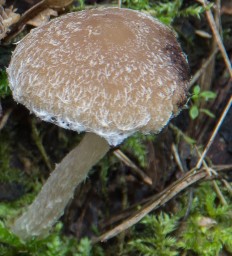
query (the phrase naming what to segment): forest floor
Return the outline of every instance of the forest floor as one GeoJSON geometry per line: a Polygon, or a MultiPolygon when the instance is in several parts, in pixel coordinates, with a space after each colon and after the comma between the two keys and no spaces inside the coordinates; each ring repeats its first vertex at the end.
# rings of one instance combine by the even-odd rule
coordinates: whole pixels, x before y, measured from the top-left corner
{"type": "Polygon", "coordinates": [[[177,33],[179,42],[188,58],[191,75],[189,94],[189,101],[178,117],[174,118],[166,128],[158,135],[144,135],[136,134],[108,153],[91,171],[86,181],[77,188],[74,197],[67,207],[60,221],[59,235],[79,241],[78,248],[69,243],[60,241],[59,246],[53,240],[29,243],[16,242],[7,231],[14,219],[21,214],[34,198],[55,166],[81,139],[82,135],[39,120],[25,108],[13,100],[7,81],[6,70],[16,43],[22,38],[35,26],[40,26],[44,20],[72,11],[100,6],[116,6],[117,2],[92,0],[87,2],[79,1],[60,1],[64,5],[60,8],[50,7],[41,19],[31,20],[45,8],[41,5],[35,9],[36,0],[15,1],[11,0],[4,4],[0,0],[0,70],[1,74],[0,81],[0,223],[0,255],[162,255],[232,255],[232,95],[232,73],[231,69],[232,49],[232,1],[222,1],[220,7],[217,0],[210,8],[203,9],[204,1],[136,1],[126,0],[122,2],[122,6],[147,12],[172,26],[177,33]],[[66,251],[55,252],[60,247],[68,247],[66,251]],[[4,19],[11,17],[11,24],[4,23],[4,19]]]}

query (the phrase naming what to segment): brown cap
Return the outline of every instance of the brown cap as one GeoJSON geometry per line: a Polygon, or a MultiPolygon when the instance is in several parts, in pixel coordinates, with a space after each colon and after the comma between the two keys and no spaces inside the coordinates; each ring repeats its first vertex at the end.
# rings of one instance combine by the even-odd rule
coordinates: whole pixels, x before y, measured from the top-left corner
{"type": "Polygon", "coordinates": [[[172,116],[178,113],[178,108],[185,103],[189,74],[187,61],[172,31],[157,20],[148,15],[134,10],[114,8],[103,8],[71,13],[53,20],[47,24],[31,31],[17,46],[13,54],[8,71],[10,85],[15,100],[23,104],[42,119],[72,130],[93,132],[103,137],[112,145],[117,145],[124,139],[135,132],[139,131],[143,133],[158,132],[166,125],[172,116]]]}

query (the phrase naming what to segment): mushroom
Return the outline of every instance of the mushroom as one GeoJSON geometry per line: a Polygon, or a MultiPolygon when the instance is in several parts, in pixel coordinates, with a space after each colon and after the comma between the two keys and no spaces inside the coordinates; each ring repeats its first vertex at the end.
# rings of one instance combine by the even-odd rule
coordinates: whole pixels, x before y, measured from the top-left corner
{"type": "Polygon", "coordinates": [[[111,146],[116,146],[129,136],[137,132],[146,133],[159,133],[172,117],[179,113],[180,107],[185,104],[189,77],[189,71],[186,59],[171,29],[149,15],[134,10],[115,8],[102,8],[70,13],[55,19],[44,25],[31,31],[17,46],[14,52],[7,72],[14,99],[25,106],[32,112],[43,120],[56,124],[61,127],[79,132],[87,132],[82,142],[67,155],[55,169],[44,185],[40,193],[28,209],[15,223],[12,229],[15,234],[24,239],[45,234],[63,213],[65,206],[72,197],[76,186],[85,179],[91,167],[95,164],[104,156],[111,146]]]}

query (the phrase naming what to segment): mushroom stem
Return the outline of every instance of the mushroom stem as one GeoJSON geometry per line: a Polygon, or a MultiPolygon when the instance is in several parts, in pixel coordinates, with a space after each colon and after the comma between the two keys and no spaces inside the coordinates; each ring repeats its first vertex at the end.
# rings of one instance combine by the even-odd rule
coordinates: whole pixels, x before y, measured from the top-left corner
{"type": "Polygon", "coordinates": [[[95,134],[91,133],[87,133],[79,145],[70,152],[55,169],[44,185],[41,191],[25,213],[17,220],[11,230],[22,239],[28,239],[37,236],[45,235],[63,213],[65,207],[71,198],[73,197],[74,191],[78,184],[82,182],[86,177],[90,169],[94,165],[106,154],[109,149],[109,145],[106,140],[95,134]]]}

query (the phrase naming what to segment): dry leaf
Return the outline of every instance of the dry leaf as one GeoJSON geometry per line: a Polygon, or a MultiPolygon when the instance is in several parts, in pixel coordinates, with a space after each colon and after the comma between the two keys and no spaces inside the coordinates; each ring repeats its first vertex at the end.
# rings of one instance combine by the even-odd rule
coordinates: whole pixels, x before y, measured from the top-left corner
{"type": "Polygon", "coordinates": [[[195,34],[196,34],[201,37],[209,39],[213,38],[212,37],[212,35],[205,31],[201,30],[195,30],[195,34]]]}
{"type": "Polygon", "coordinates": [[[20,19],[20,15],[14,12],[17,10],[12,8],[14,7],[12,6],[11,6],[8,8],[4,9],[3,4],[4,6],[5,1],[1,0],[0,1],[0,40],[4,38],[6,35],[9,30],[10,32],[10,26],[16,23],[20,19]]]}
{"type": "Polygon", "coordinates": [[[203,228],[209,228],[217,224],[217,223],[214,219],[207,217],[201,217],[198,221],[198,225],[203,228]]]}
{"type": "Polygon", "coordinates": [[[57,11],[56,11],[52,9],[48,8],[42,11],[36,16],[32,19],[27,22],[27,24],[34,26],[34,27],[38,27],[45,24],[49,21],[51,16],[56,16],[58,15],[57,11]]]}

